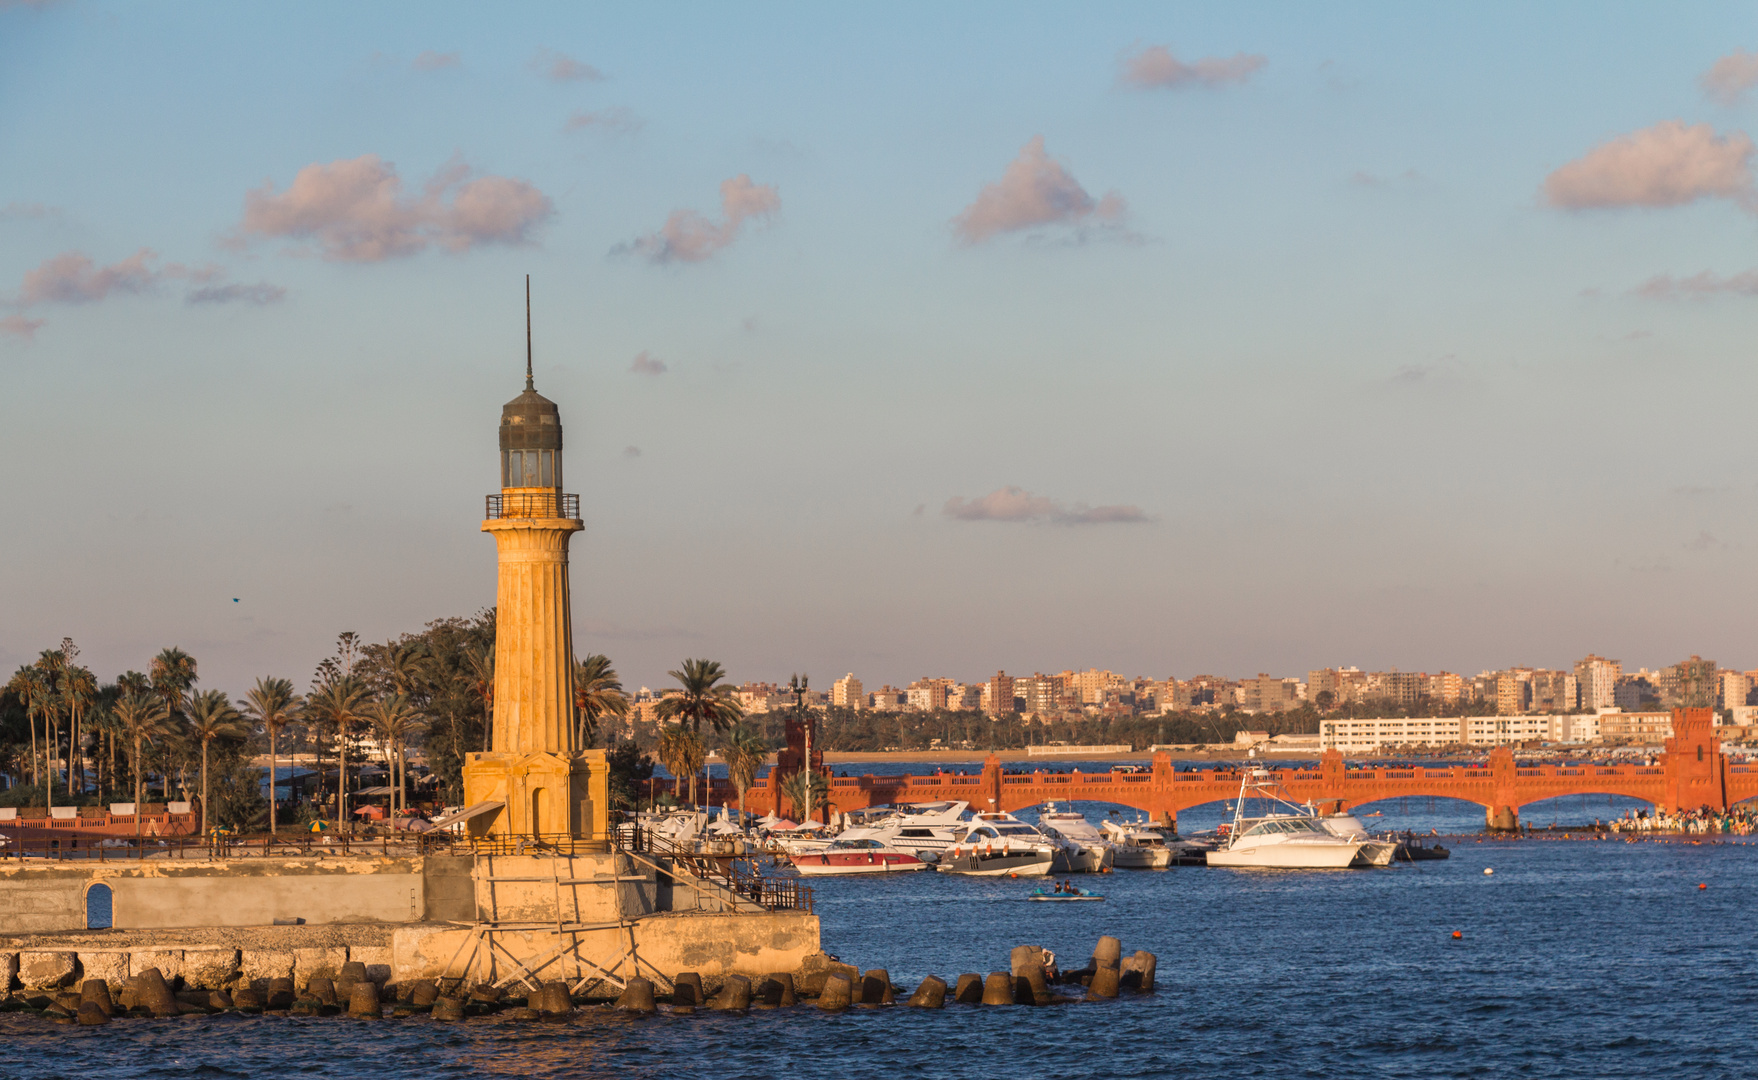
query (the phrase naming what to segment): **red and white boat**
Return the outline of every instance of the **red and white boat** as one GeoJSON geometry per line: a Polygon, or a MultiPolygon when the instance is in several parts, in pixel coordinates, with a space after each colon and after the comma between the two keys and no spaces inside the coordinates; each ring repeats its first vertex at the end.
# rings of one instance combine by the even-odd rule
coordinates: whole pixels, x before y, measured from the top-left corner
{"type": "Polygon", "coordinates": [[[907,872],[924,870],[928,865],[915,855],[873,839],[836,840],[827,847],[793,855],[791,860],[801,875],[809,876],[907,872]]]}

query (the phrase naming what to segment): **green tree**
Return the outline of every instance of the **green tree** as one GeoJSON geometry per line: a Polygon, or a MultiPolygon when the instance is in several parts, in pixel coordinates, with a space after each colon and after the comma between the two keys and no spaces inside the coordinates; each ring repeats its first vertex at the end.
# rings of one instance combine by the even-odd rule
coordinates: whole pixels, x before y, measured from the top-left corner
{"type": "Polygon", "coordinates": [[[717,733],[724,731],[740,721],[744,715],[730,686],[717,685],[727,674],[718,662],[704,659],[685,659],[681,671],[674,670],[667,673],[679,682],[683,692],[662,699],[656,708],[659,720],[688,724],[693,732],[699,733],[704,721],[717,733]]]}
{"type": "Polygon", "coordinates": [[[633,740],[612,743],[606,753],[610,800],[613,808],[625,811],[638,808],[640,785],[651,779],[654,769],[654,760],[650,755],[644,754],[633,740]]]}
{"type": "Polygon", "coordinates": [[[7,690],[14,695],[24,704],[30,729],[31,745],[31,772],[33,785],[42,784],[43,780],[40,764],[36,723],[38,719],[45,719],[45,733],[47,729],[46,719],[53,695],[53,688],[41,670],[33,665],[24,665],[19,668],[7,685],[7,690]]]}
{"type": "Polygon", "coordinates": [[[134,800],[138,836],[139,828],[139,817],[144,800],[143,788],[145,771],[142,745],[168,733],[169,714],[162,699],[154,695],[137,691],[124,694],[116,704],[113,714],[121,732],[132,744],[131,768],[134,781],[134,800]]]}
{"type": "Polygon", "coordinates": [[[268,736],[270,761],[268,810],[271,837],[277,832],[276,786],[277,778],[277,739],[280,732],[300,717],[301,699],[288,679],[276,677],[260,677],[253,688],[246,693],[242,710],[265,728],[268,736]]]}
{"type": "Polygon", "coordinates": [[[755,781],[758,772],[765,763],[770,752],[769,744],[742,724],[733,728],[723,741],[722,753],[728,767],[729,779],[737,791],[741,828],[745,819],[745,793],[755,781]]]}
{"type": "Polygon", "coordinates": [[[209,792],[208,777],[210,745],[217,739],[242,739],[248,732],[240,714],[223,691],[211,690],[192,695],[188,701],[186,723],[189,737],[201,745],[202,834],[207,835],[209,831],[209,792]]]}
{"type": "MultiPolygon", "coordinates": [[[[392,789],[391,810],[394,819],[399,807],[399,797],[404,796],[405,788],[404,753],[409,737],[425,727],[425,720],[411,702],[406,694],[397,693],[375,700],[365,707],[362,713],[371,726],[386,754],[392,789]]],[[[406,796],[402,802],[406,810],[406,796]]]]}
{"type": "Polygon", "coordinates": [[[599,723],[605,716],[626,717],[630,707],[630,702],[608,657],[601,654],[591,654],[576,663],[574,671],[574,702],[576,717],[576,748],[585,749],[595,741],[599,723]]]}
{"type": "Polygon", "coordinates": [[[690,805],[695,805],[695,788],[696,776],[706,759],[706,747],[700,736],[680,724],[667,726],[660,734],[658,749],[659,760],[674,777],[674,796],[681,795],[681,782],[686,775],[689,779],[690,805]]]}
{"type": "Polygon", "coordinates": [[[337,735],[339,768],[337,802],[337,821],[347,823],[347,742],[353,726],[363,719],[362,711],[368,700],[368,689],[351,675],[335,673],[307,696],[303,712],[308,722],[332,727],[337,735]]]}
{"type": "Polygon", "coordinates": [[[817,808],[826,804],[830,789],[829,781],[823,774],[811,769],[801,769],[785,778],[780,785],[781,792],[794,809],[801,823],[810,820],[817,808]]]}

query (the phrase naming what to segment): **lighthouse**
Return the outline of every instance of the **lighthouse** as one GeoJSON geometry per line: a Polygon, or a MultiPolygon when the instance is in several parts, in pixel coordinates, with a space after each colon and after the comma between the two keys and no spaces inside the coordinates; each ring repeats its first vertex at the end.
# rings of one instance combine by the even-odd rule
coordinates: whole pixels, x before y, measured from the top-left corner
{"type": "Polygon", "coordinates": [[[490,749],[467,755],[463,771],[466,806],[501,805],[470,818],[473,835],[602,839],[608,835],[608,783],[604,753],[579,746],[574,705],[569,546],[574,534],[583,530],[577,495],[564,493],[563,436],[558,406],[535,390],[531,359],[529,281],[527,277],[527,371],[524,391],[502,408],[499,432],[499,493],[489,495],[481,530],[494,538],[498,559],[494,685],[490,749]]]}

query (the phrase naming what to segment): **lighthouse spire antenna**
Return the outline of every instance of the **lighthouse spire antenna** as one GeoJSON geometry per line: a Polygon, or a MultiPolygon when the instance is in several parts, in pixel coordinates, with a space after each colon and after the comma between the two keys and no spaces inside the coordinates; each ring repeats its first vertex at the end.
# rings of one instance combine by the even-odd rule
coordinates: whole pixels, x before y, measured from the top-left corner
{"type": "Polygon", "coordinates": [[[526,274],[526,305],[527,327],[527,370],[526,391],[534,391],[534,385],[532,368],[530,292],[530,275],[526,274]]]}

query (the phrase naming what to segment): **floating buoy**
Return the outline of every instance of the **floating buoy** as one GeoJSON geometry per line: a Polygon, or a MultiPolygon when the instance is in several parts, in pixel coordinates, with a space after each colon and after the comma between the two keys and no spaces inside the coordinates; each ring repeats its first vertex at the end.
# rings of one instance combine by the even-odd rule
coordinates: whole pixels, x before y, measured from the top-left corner
{"type": "Polygon", "coordinates": [[[1493,868],[1485,868],[1483,872],[1486,876],[1495,874],[1493,868]]]}
{"type": "Polygon", "coordinates": [[[1707,886],[1706,883],[1700,883],[1698,887],[1700,891],[1701,890],[1706,890],[1707,886]]]}
{"type": "Polygon", "coordinates": [[[1462,939],[1462,931],[1456,930],[1452,932],[1452,937],[1455,939],[1462,939]]]}

